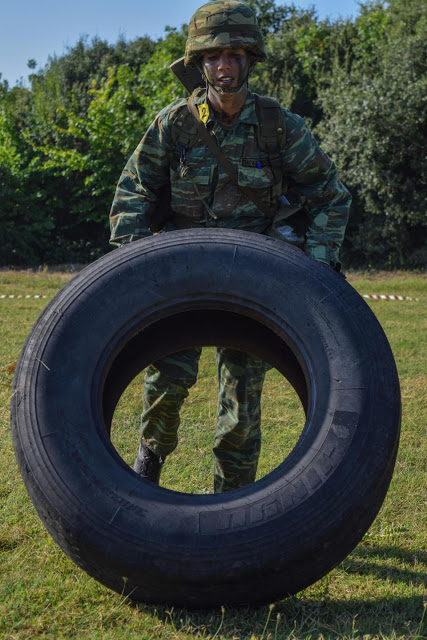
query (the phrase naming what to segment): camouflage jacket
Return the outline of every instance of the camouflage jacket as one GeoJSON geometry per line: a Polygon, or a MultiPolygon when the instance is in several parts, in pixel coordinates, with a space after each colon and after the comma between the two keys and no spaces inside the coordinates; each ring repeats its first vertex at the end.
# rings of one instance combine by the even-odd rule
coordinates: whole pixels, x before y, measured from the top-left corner
{"type": "MultiPolygon", "coordinates": [[[[268,154],[259,148],[255,131],[258,124],[253,93],[249,92],[239,119],[228,131],[218,122],[211,108],[206,125],[216,138],[221,150],[237,167],[239,184],[256,190],[259,195],[276,212],[273,218],[266,217],[237,187],[201,140],[189,149],[182,149],[179,140],[173,142],[172,130],[176,123],[179,113],[186,105],[186,99],[176,100],[159,113],[126,165],[118,184],[110,215],[112,244],[118,245],[150,235],[150,222],[157,206],[162,189],[170,184],[172,214],[168,228],[213,227],[233,228],[282,237],[277,230],[291,211],[308,211],[308,223],[305,229],[305,252],[316,260],[334,265],[338,262],[338,252],[344,236],[351,200],[350,194],[338,179],[335,165],[320,149],[302,118],[284,109],[286,124],[286,137],[280,156],[282,175],[278,182],[268,163],[268,154]],[[285,193],[289,205],[278,207],[278,198],[285,193]]],[[[206,94],[201,92],[195,100],[196,104],[206,103],[206,94]]]]}

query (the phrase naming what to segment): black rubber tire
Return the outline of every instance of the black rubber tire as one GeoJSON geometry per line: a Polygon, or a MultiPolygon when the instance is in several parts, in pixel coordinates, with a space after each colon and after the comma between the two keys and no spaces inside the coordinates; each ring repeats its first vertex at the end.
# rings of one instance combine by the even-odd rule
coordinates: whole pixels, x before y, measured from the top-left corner
{"type": "Polygon", "coordinates": [[[12,407],[12,433],[19,467],[30,496],[46,528],[70,558],[101,583],[136,600],[193,607],[270,602],[303,589],[327,573],[354,548],[377,515],[391,479],[398,443],[400,420],[400,397],[397,373],[389,344],[373,313],[351,286],[333,270],[318,264],[293,247],[258,234],[221,230],[195,230],[166,233],[125,246],[93,263],[64,287],[44,310],[27,339],[15,374],[12,407]],[[131,379],[151,361],[185,347],[211,344],[230,346],[253,352],[271,363],[292,382],[306,410],[306,425],[294,450],[272,473],[243,489],[215,495],[184,494],[157,487],[137,476],[112,447],[108,434],[115,405],[131,379]]]}

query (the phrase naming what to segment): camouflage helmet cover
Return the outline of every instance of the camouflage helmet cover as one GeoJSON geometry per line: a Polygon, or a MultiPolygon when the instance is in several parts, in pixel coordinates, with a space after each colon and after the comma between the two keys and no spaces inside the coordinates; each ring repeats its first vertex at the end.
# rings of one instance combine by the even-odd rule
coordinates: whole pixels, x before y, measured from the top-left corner
{"type": "Polygon", "coordinates": [[[265,60],[266,52],[263,38],[255,14],[247,4],[238,0],[215,0],[205,4],[194,13],[190,21],[188,35],[186,43],[184,63],[187,66],[194,66],[205,51],[229,48],[241,48],[249,51],[255,55],[259,61],[265,60]]]}

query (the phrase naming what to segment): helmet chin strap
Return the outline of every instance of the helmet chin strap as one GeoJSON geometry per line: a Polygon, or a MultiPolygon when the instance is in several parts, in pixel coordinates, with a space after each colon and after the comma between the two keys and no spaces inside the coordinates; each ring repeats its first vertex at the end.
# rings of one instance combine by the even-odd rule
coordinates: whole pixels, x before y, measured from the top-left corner
{"type": "Polygon", "coordinates": [[[238,95],[241,91],[247,87],[247,78],[237,87],[221,87],[213,84],[206,78],[207,89],[208,88],[219,97],[226,95],[238,95]]]}
{"type": "Polygon", "coordinates": [[[237,95],[244,89],[248,87],[249,77],[255,65],[254,61],[249,67],[246,76],[237,87],[222,87],[215,85],[209,81],[207,76],[204,71],[201,61],[199,61],[198,67],[206,83],[206,90],[210,89],[216,96],[220,98],[225,95],[237,95]]]}

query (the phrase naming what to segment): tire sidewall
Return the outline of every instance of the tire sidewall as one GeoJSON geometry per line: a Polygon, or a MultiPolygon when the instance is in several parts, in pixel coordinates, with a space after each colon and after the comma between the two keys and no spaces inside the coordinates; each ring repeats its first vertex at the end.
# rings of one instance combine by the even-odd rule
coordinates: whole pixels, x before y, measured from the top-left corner
{"type": "Polygon", "coordinates": [[[173,232],[164,236],[138,242],[99,260],[74,279],[50,304],[28,338],[15,378],[12,412],[15,448],[27,488],[47,528],[67,553],[80,565],[107,584],[117,588],[117,574],[137,583],[142,570],[150,577],[151,592],[142,580],[141,595],[148,600],[165,578],[172,587],[188,583],[188,592],[207,584],[217,585],[220,594],[227,584],[256,583],[262,575],[288,573],[278,581],[285,592],[295,592],[333,567],[360,539],[375,516],[388,485],[396,449],[400,411],[397,377],[389,345],[373,314],[351,286],[331,270],[318,265],[297,250],[272,239],[241,232],[173,232]],[[276,470],[258,482],[228,494],[203,496],[175,493],[142,481],[123,461],[108,440],[100,413],[99,390],[109,365],[133,334],[180,310],[213,307],[251,316],[291,344],[304,368],[311,388],[306,426],[293,452],[276,470]],[[99,567],[108,562],[112,570],[105,576],[99,567]],[[186,581],[190,556],[192,571],[186,581]]]}

